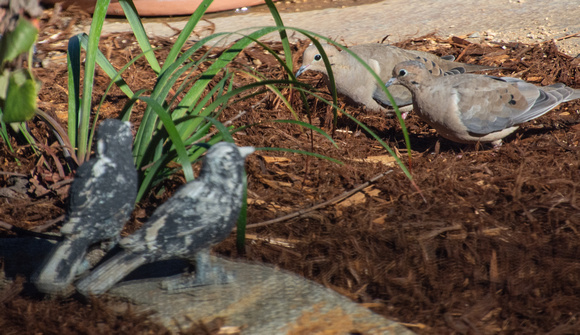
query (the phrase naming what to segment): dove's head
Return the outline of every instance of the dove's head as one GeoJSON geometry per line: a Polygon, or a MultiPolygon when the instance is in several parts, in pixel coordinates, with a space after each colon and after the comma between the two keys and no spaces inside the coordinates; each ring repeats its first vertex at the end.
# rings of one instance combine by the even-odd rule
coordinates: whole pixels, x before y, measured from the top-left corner
{"type": "MultiPolygon", "coordinates": [[[[304,52],[302,65],[296,73],[296,77],[300,76],[304,71],[309,70],[315,71],[327,74],[327,72],[321,51],[314,44],[310,44],[304,52]]],[[[322,48],[328,59],[331,66],[334,64],[334,59],[340,52],[335,46],[325,43],[321,43],[322,48]]]]}
{"type": "Polygon", "coordinates": [[[393,69],[393,77],[384,85],[387,87],[394,85],[402,85],[410,89],[413,87],[418,85],[426,79],[432,76],[423,63],[418,61],[407,61],[397,64],[393,69]]]}

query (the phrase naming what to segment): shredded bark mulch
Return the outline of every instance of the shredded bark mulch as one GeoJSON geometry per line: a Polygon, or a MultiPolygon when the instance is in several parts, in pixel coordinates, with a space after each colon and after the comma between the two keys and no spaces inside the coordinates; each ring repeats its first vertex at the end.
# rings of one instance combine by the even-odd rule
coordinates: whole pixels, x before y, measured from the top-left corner
{"type": "MultiPolygon", "coordinates": [[[[238,144],[259,147],[281,147],[317,152],[342,161],[344,165],[297,154],[260,151],[250,157],[247,164],[249,197],[247,246],[244,255],[236,252],[234,234],[213,250],[223,255],[273,264],[323,284],[385,316],[400,322],[421,334],[462,333],[535,333],[567,334],[580,332],[580,101],[567,102],[545,115],[522,126],[498,151],[486,146],[459,145],[441,138],[412,112],[406,122],[412,147],[411,172],[419,192],[392,161],[377,141],[342,114],[333,129],[330,108],[309,96],[310,116],[303,108],[297,92],[286,89],[284,93],[304,121],[321,127],[335,138],[337,148],[319,135],[294,125],[262,123],[234,136],[238,144]],[[340,201],[329,201],[391,169],[395,172],[387,174],[354,195],[340,201]],[[263,222],[304,210],[302,215],[272,223],[263,222]],[[310,211],[306,210],[327,200],[329,205],[310,211]]],[[[1,145],[0,187],[2,191],[0,221],[28,230],[57,232],[61,222],[57,220],[64,212],[72,172],[68,170],[56,138],[40,120],[29,121],[32,134],[41,141],[40,153],[14,139],[15,155],[1,145]]],[[[46,300],[21,293],[22,279],[0,293],[0,327],[3,333],[163,333],[168,331],[129,309],[116,310],[106,301],[46,300]]],[[[444,40],[432,35],[395,44],[406,48],[429,51],[441,55],[455,55],[458,61],[504,67],[491,75],[519,77],[540,86],[559,82],[580,89],[580,60],[560,53],[552,42],[532,45],[518,43],[478,45],[459,37],[444,40]]],[[[43,83],[39,106],[66,126],[67,78],[64,54],[72,23],[84,17],[72,8],[56,17],[50,10],[44,14],[41,41],[61,31],[65,32],[38,46],[38,58],[45,62],[34,71],[43,83]]],[[[241,125],[276,119],[293,119],[292,114],[273,93],[265,93],[228,107],[221,117],[224,122],[246,112],[232,123],[241,125]]],[[[345,110],[369,126],[407,162],[407,152],[398,120],[348,105],[345,110]]],[[[138,205],[125,233],[133,232],[185,179],[176,174],[153,191],[138,205]]],[[[255,46],[242,52],[233,69],[253,67],[269,79],[283,79],[287,76],[272,56],[255,46]]],[[[118,69],[140,53],[129,33],[102,37],[101,49],[118,69]]],[[[153,87],[155,77],[141,58],[123,77],[134,90],[153,87]]],[[[117,117],[127,98],[115,87],[106,98],[100,117],[117,117]]],[[[102,70],[97,70],[93,100],[98,103],[109,82],[102,70]]],[[[307,72],[302,79],[321,89],[329,97],[320,75],[307,72]]],[[[163,59],[172,43],[169,39],[155,39],[159,59],[163,59]]],[[[292,46],[295,70],[308,41],[292,46]]],[[[254,80],[240,73],[233,82],[238,86],[254,80]]],[[[132,120],[137,127],[144,106],[139,104],[132,120]]],[[[0,230],[0,237],[14,236],[11,232],[0,230]]],[[[274,43],[269,46],[281,52],[281,45],[274,43]]],[[[190,331],[208,327],[197,325],[190,331]]]]}

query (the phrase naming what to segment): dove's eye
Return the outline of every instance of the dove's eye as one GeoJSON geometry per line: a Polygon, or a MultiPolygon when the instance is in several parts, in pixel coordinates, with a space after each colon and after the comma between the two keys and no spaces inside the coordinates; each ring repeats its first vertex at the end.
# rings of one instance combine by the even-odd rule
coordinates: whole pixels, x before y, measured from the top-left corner
{"type": "Polygon", "coordinates": [[[317,61],[321,60],[322,58],[323,57],[319,54],[317,54],[314,56],[314,60],[317,61]]]}
{"type": "Polygon", "coordinates": [[[405,69],[401,69],[399,72],[399,76],[403,76],[407,75],[407,71],[405,69]]]}

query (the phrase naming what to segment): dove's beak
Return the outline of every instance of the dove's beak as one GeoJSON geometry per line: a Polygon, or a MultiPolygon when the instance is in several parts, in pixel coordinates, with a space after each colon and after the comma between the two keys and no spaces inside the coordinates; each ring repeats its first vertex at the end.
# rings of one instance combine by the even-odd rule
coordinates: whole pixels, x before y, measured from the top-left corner
{"type": "Polygon", "coordinates": [[[304,65],[302,66],[301,66],[297,72],[296,71],[295,77],[297,77],[301,75],[308,67],[310,65],[304,65]]]}
{"type": "Polygon", "coordinates": [[[399,83],[396,77],[393,77],[386,82],[388,83],[385,83],[385,87],[390,87],[390,86],[399,84],[399,83]]]}

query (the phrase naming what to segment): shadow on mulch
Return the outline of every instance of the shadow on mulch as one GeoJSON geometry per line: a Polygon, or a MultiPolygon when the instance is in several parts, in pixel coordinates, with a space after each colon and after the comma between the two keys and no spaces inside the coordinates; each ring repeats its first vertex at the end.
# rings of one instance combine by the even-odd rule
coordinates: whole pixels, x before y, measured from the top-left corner
{"type": "MultiPolygon", "coordinates": [[[[292,125],[255,126],[236,136],[238,144],[260,147],[283,147],[318,152],[346,162],[341,166],[315,158],[285,153],[259,152],[248,159],[249,203],[248,218],[250,225],[308,208],[346,192],[390,168],[395,170],[350,199],[289,220],[249,230],[245,255],[237,255],[233,235],[214,249],[221,254],[274,264],[332,288],[383,315],[406,324],[416,332],[426,334],[455,333],[575,333],[580,331],[580,112],[580,102],[574,100],[525,125],[498,150],[455,144],[441,139],[412,113],[407,121],[412,147],[412,176],[422,192],[422,197],[398,168],[364,160],[368,157],[387,154],[376,142],[345,117],[338,117],[335,147],[317,135],[292,125]]],[[[1,145],[2,171],[0,186],[5,189],[20,178],[28,181],[26,192],[18,196],[1,198],[0,220],[27,229],[58,230],[58,224],[44,224],[64,213],[68,186],[60,181],[71,178],[71,172],[57,167],[65,165],[56,139],[40,121],[29,122],[33,134],[44,141],[43,155],[38,156],[20,142],[14,155],[1,145]]],[[[128,310],[118,312],[99,299],[85,304],[72,299],[51,301],[20,295],[14,285],[0,298],[0,329],[7,333],[163,333],[167,331],[128,310]]],[[[458,61],[507,67],[491,74],[519,77],[541,86],[559,82],[580,89],[580,60],[559,53],[553,43],[489,45],[473,44],[459,38],[443,40],[432,35],[396,44],[403,47],[456,56],[458,61]]],[[[36,74],[45,83],[40,94],[40,107],[58,118],[66,108],[66,65],[53,60],[47,68],[36,68],[36,74]]],[[[290,119],[293,115],[271,94],[264,94],[230,107],[223,113],[224,121],[244,111],[248,112],[234,123],[244,124],[279,118],[290,119]]],[[[406,160],[407,154],[397,120],[349,106],[346,110],[374,129],[406,160]]],[[[128,33],[103,37],[102,48],[118,69],[138,53],[128,33]]],[[[239,66],[254,66],[268,78],[283,79],[285,75],[274,59],[256,48],[248,48],[238,59],[239,66]]],[[[163,185],[168,191],[157,197],[154,192],[138,206],[125,232],[134,231],[184,178],[176,174],[163,185]]],[[[124,77],[132,88],[152,87],[154,76],[140,59],[124,77]]],[[[105,102],[101,117],[116,117],[126,100],[116,88],[105,102]]],[[[312,123],[323,127],[328,124],[328,108],[309,97],[312,123]]],[[[47,59],[66,50],[66,40],[60,39],[39,46],[39,58],[47,59]]],[[[67,28],[67,20],[46,21],[40,39],[67,28]]],[[[97,70],[95,97],[102,95],[109,81],[97,70]]],[[[293,46],[295,68],[308,42],[293,46]]],[[[320,74],[306,73],[303,79],[325,90],[320,84],[320,74]]],[[[285,91],[296,110],[302,111],[297,93],[285,91]]],[[[171,45],[169,40],[157,39],[155,46],[171,45]]],[[[236,85],[251,80],[239,74],[236,85]]],[[[79,18],[75,12],[64,12],[63,17],[79,18]]],[[[275,42],[271,48],[282,50],[275,42]]],[[[139,125],[138,115],[132,121],[139,125]]]]}

